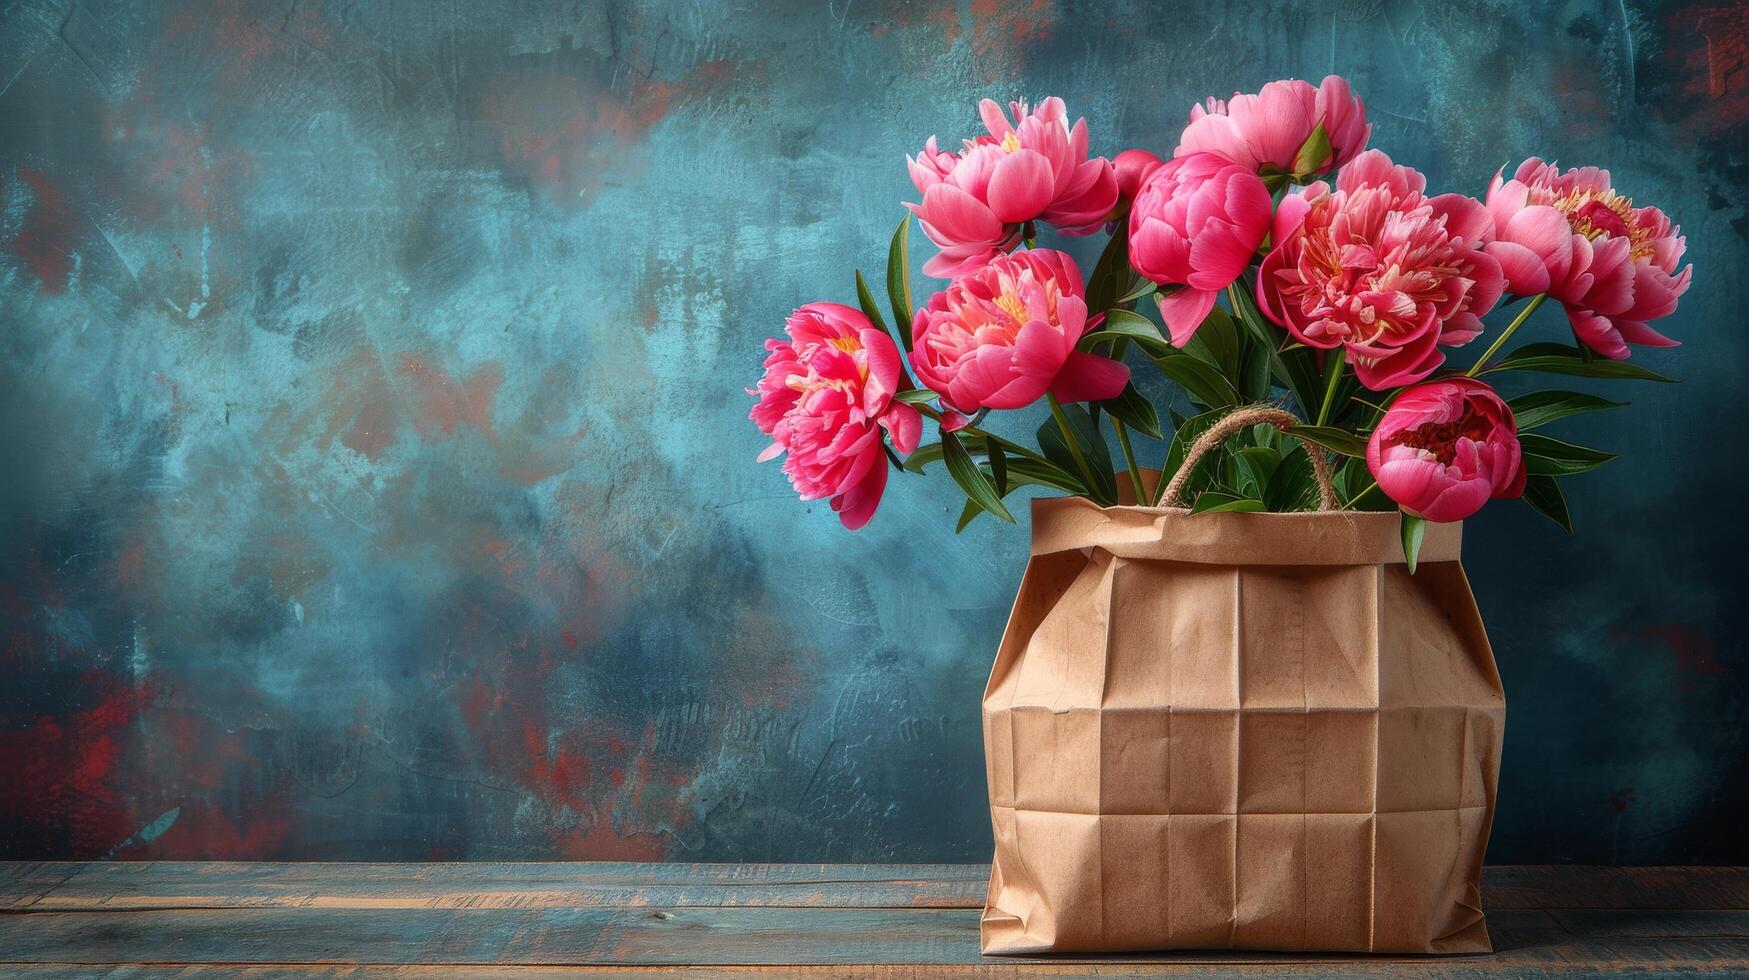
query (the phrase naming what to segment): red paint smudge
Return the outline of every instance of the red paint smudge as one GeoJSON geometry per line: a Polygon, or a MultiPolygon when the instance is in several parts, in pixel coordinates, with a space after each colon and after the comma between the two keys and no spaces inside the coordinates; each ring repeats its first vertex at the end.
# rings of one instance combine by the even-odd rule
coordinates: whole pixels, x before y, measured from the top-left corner
{"type": "Polygon", "coordinates": [[[1628,808],[1635,791],[1631,786],[1618,790],[1609,800],[1609,805],[1612,810],[1617,813],[1625,812],[1628,808]]]}
{"type": "Polygon", "coordinates": [[[975,57],[985,63],[986,78],[993,78],[997,64],[1013,62],[1023,44],[1047,40],[1054,30],[1053,13],[1048,0],[1032,0],[1025,4],[1000,0],[972,0],[969,10],[972,22],[969,40],[975,57]]]}
{"type": "Polygon", "coordinates": [[[429,441],[451,436],[459,425],[466,424],[479,431],[495,446],[498,441],[493,429],[492,412],[497,392],[503,381],[503,369],[495,362],[487,362],[475,368],[465,380],[460,381],[414,352],[407,352],[400,356],[399,372],[407,381],[417,405],[414,426],[429,441]]]}
{"type": "MultiPolygon", "coordinates": [[[[116,784],[130,740],[127,730],[138,714],[138,695],[98,670],[88,670],[80,679],[96,696],[96,704],[63,717],[40,716],[21,729],[0,732],[0,759],[7,760],[6,789],[0,796],[0,813],[10,823],[41,828],[49,835],[63,832],[72,858],[100,858],[134,831],[132,815],[116,784]]],[[[7,664],[19,664],[16,647],[8,649],[7,664]]]]}
{"type": "Polygon", "coordinates": [[[1685,692],[1693,689],[1692,676],[1716,677],[1724,672],[1724,668],[1716,659],[1716,646],[1711,638],[1689,627],[1678,624],[1663,624],[1640,630],[1632,634],[1636,639],[1661,643],[1668,649],[1676,666],[1684,674],[1677,681],[1678,689],[1685,692]]]}
{"type": "Polygon", "coordinates": [[[143,847],[140,857],[162,859],[230,861],[271,859],[282,854],[286,842],[294,834],[296,824],[283,803],[251,806],[244,817],[235,819],[223,809],[209,803],[184,803],[174,823],[160,836],[143,847]]]}
{"type": "MultiPolygon", "coordinates": [[[[501,128],[500,149],[505,163],[543,189],[555,203],[572,208],[588,207],[593,191],[603,185],[607,174],[625,164],[629,151],[680,102],[710,93],[736,78],[740,68],[721,59],[692,66],[677,82],[646,78],[632,80],[623,90],[585,77],[587,73],[570,70],[538,73],[483,98],[478,117],[501,128]]],[[[549,57],[563,59],[574,53],[568,49],[549,57]]]]}
{"type": "Polygon", "coordinates": [[[341,444],[376,462],[396,440],[398,422],[390,391],[375,350],[360,347],[337,368],[335,377],[319,401],[317,411],[326,415],[326,425],[315,441],[317,448],[326,450],[338,434],[341,444]]]}
{"type": "Polygon", "coordinates": [[[1729,133],[1749,124],[1749,7],[1735,3],[1677,7],[1670,12],[1664,26],[1664,40],[1659,57],[1686,98],[1653,103],[1653,112],[1698,117],[1699,128],[1716,133],[1729,133]]]}
{"type": "MultiPolygon", "coordinates": [[[[64,292],[68,284],[73,263],[73,251],[79,236],[79,221],[67,205],[64,193],[45,175],[35,171],[17,171],[17,179],[28,187],[31,201],[18,232],[7,244],[7,251],[22,260],[46,293],[57,294],[64,292]]],[[[17,190],[7,187],[8,196],[17,190]]]]}

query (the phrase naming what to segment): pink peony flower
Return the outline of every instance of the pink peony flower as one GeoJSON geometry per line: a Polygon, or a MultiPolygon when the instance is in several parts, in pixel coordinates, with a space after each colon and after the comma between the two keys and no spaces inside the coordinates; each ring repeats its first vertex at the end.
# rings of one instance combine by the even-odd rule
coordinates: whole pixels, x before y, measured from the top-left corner
{"type": "Polygon", "coordinates": [[[1514,417],[1506,404],[1487,384],[1468,378],[1454,378],[1415,386],[1402,393],[1390,406],[1368,440],[1367,463],[1381,490],[1405,511],[1435,522],[1460,521],[1477,512],[1490,498],[1516,498],[1522,494],[1526,478],[1514,417]]]}
{"type": "Polygon", "coordinates": [[[1066,235],[1086,235],[1098,230],[1117,202],[1118,188],[1111,162],[1101,157],[1089,158],[1087,128],[1084,118],[1069,126],[1063,101],[1052,96],[1030,113],[1024,102],[1010,103],[1015,118],[1012,124],[995,102],[984,99],[979,110],[989,134],[965,141],[961,153],[939,150],[932,136],[916,158],[907,158],[911,178],[923,196],[921,204],[906,204],[916,214],[926,234],[941,250],[924,265],[925,274],[946,279],[982,265],[997,253],[1013,249],[1019,242],[1026,222],[1047,221],[1066,235]]]}
{"type": "Polygon", "coordinates": [[[1364,101],[1352,95],[1347,81],[1331,74],[1316,88],[1306,81],[1294,79],[1269,82],[1255,95],[1235,93],[1226,103],[1210,98],[1205,106],[1194,106],[1174,156],[1183,156],[1208,151],[1255,172],[1293,173],[1298,151],[1322,121],[1332,149],[1328,157],[1312,166],[1310,173],[1324,173],[1346,164],[1364,148],[1372,130],[1366,121],[1364,101]]]}
{"type": "Polygon", "coordinates": [[[798,308],[786,322],[787,339],[769,339],[763,375],[751,393],[759,398],[749,416],[774,442],[759,457],[760,462],[788,453],[782,468],[803,500],[827,498],[847,529],[859,529],[871,519],[886,485],[888,468],[882,443],[884,428],[899,453],[914,451],[921,436],[921,416],[913,406],[894,400],[902,365],[897,345],[858,310],[844,305],[820,302],[798,308]]]}
{"type": "Polygon", "coordinates": [[[1488,248],[1501,264],[1511,290],[1517,294],[1548,293],[1563,304],[1576,337],[1597,353],[1617,360],[1629,356],[1629,343],[1668,348],[1678,344],[1650,327],[1647,322],[1669,315],[1690,283],[1692,266],[1677,268],[1685,249],[1685,239],[1662,211],[1653,206],[1638,207],[1612,188],[1608,171],[1587,167],[1563,171],[1532,157],[1521,164],[1512,180],[1503,181],[1503,170],[1494,177],[1486,200],[1499,239],[1488,248]]]}
{"type": "Polygon", "coordinates": [[[1138,193],[1129,216],[1129,260],[1136,270],[1156,283],[1182,286],[1159,304],[1174,345],[1182,348],[1207,316],[1219,292],[1241,275],[1271,227],[1272,196],[1255,172],[1209,152],[1177,157],[1154,170],[1138,193]]]}
{"type": "Polygon", "coordinates": [[[1454,193],[1424,198],[1425,177],[1411,168],[1394,165],[1381,151],[1364,151],[1339,172],[1334,193],[1321,183],[1284,198],[1274,219],[1273,248],[1260,268],[1257,295],[1264,313],[1306,345],[1326,349],[1342,347],[1360,382],[1375,391],[1423,380],[1444,361],[1437,345],[1464,344],[1482,332],[1481,318],[1498,300],[1505,284],[1498,262],[1481,248],[1493,239],[1493,222],[1479,201],[1454,193]]]}
{"type": "Polygon", "coordinates": [[[957,278],[916,313],[912,326],[913,344],[911,360],[919,381],[941,395],[946,407],[970,415],[981,409],[1019,409],[1050,392],[1063,401],[1102,400],[1120,394],[1130,372],[1121,362],[1075,350],[1088,325],[1082,278],[1071,256],[1056,250],[1036,249],[995,257],[984,267],[957,278]]]}
{"type": "Polygon", "coordinates": [[[1148,177],[1164,163],[1154,153],[1140,149],[1130,149],[1121,152],[1114,157],[1112,162],[1118,187],[1120,202],[1133,202],[1148,177]]]}

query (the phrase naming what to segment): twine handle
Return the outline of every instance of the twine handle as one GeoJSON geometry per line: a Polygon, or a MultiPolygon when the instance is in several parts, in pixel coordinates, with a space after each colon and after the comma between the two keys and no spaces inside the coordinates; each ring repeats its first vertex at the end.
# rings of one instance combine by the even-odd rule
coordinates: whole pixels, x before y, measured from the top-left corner
{"type": "MultiPolygon", "coordinates": [[[[1231,435],[1251,425],[1270,424],[1287,435],[1299,438],[1292,429],[1302,421],[1285,410],[1268,406],[1238,407],[1220,419],[1203,433],[1190,447],[1181,465],[1171,478],[1159,499],[1159,506],[1181,508],[1185,506],[1178,498],[1194,469],[1203,456],[1218,446],[1231,435]]],[[[1323,448],[1302,437],[1301,442],[1305,445],[1319,493],[1319,511],[1333,511],[1340,508],[1327,458],[1323,448]]]]}

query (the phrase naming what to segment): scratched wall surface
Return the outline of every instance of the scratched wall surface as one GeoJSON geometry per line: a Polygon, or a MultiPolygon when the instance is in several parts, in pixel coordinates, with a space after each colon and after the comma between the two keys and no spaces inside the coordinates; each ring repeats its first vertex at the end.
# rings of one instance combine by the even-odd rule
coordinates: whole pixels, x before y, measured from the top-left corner
{"type": "Polygon", "coordinates": [[[1026,554],[1025,532],[984,522],[955,537],[956,494],[941,480],[897,480],[873,525],[850,535],[822,507],[797,504],[745,416],[762,341],[800,301],[851,298],[850,267],[878,268],[908,186],[901,157],[933,132],[952,140],[973,128],[976,98],[1060,94],[1091,120],[1095,151],[1170,147],[1190,102],[1279,77],[1346,73],[1370,102],[1377,142],[1445,188],[1480,193],[1496,166],[1533,153],[1611,166],[1620,186],[1680,217],[1698,273],[1670,331],[1687,345],[1643,356],[1688,383],[1634,388],[1632,412],[1581,419],[1565,431],[1628,458],[1569,484],[1582,535],[1571,541],[1518,506],[1497,506],[1471,524],[1468,559],[1513,705],[1493,858],[1506,861],[1747,862],[1742,485],[1745,276],[1749,268],[1749,9],[1730,3],[1199,3],[1086,7],[1030,2],[900,3],[360,3],[276,2],[10,3],[0,16],[0,857],[367,859],[984,860],[989,843],[977,718],[979,692],[1026,554]]]}

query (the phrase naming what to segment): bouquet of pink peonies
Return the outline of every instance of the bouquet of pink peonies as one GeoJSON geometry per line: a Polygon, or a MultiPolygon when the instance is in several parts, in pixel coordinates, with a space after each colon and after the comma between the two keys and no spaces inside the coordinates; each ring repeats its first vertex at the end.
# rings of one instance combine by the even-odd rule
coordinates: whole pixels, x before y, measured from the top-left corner
{"type": "Polygon", "coordinates": [[[995,850],[980,939],[987,954],[1213,947],[1457,954],[1489,950],[1479,882],[1497,788],[1506,703],[1485,631],[1459,560],[1461,522],[1493,498],[1517,498],[1571,530],[1559,482],[1615,457],[1529,430],[1618,403],[1584,392],[1544,389],[1504,400],[1483,378],[1508,372],[1669,381],[1627,361],[1631,345],[1672,346],[1650,323],[1670,314],[1691,280],[1680,233],[1656,207],[1635,207],[1598,168],[1562,171],[1533,157],[1476,198],[1427,194],[1423,175],[1370,148],[1364,104],[1333,76],[1317,86],[1293,79],[1194,108],[1169,160],[1138,149],[1090,158],[1085,120],[1070,124],[1062,101],[980,107],[987,133],[945,152],[931,139],[909,167],[923,199],[907,206],[939,250],[923,269],[950,282],[919,307],[911,301],[905,218],[892,242],[886,278],[897,341],[860,271],[856,306],[810,303],[791,315],[787,339],[771,339],[752,414],[803,499],[829,498],[846,527],[861,528],[874,514],[891,470],[920,473],[938,459],[966,497],[959,527],[985,513],[1012,521],[1005,497],[1024,484],[1066,493],[1032,500],[1031,554],[983,698],[983,732],[995,850]],[[1130,375],[1145,359],[1197,406],[1167,424],[1130,375]],[[1550,298],[1564,308],[1573,339],[1502,350],[1550,298]],[[1086,280],[1069,254],[1034,244],[1045,225],[1069,236],[1111,235],[1086,280]],[[1030,446],[998,434],[990,416],[1046,402],[1050,412],[1030,446]],[[1488,314],[1508,319],[1465,370],[1446,368],[1446,350],[1484,338],[1488,314]],[[1165,440],[1170,442],[1158,470],[1138,465],[1131,432],[1165,440]],[[1151,297],[1159,323],[1134,308],[1151,297]]]}
{"type": "Polygon", "coordinates": [[[1627,362],[1631,345],[1674,346],[1651,323],[1671,313],[1690,282],[1681,233],[1657,207],[1633,205],[1598,167],[1563,170],[1534,157],[1495,175],[1483,201],[1457,193],[1427,195],[1422,174],[1369,147],[1365,105],[1334,75],[1318,86],[1291,79],[1193,109],[1168,161],[1140,148],[1093,158],[1085,119],[1070,123],[1062,100],[979,106],[986,131],[952,152],[930,140],[907,164],[922,201],[906,205],[938,250],[923,269],[950,282],[918,307],[908,276],[908,215],[891,242],[886,282],[895,333],[861,272],[854,276],[858,307],[820,302],[798,308],[769,350],[752,415],[802,499],[827,499],[849,529],[871,519],[892,470],[919,474],[938,459],[966,496],[960,528],[984,512],[1012,521],[1005,497],[1020,485],[1038,485],[1100,503],[1159,504],[1163,485],[1135,459],[1131,431],[1171,440],[1160,471],[1172,474],[1200,434],[1237,407],[1273,401],[1295,412],[1292,441],[1267,424],[1243,429],[1203,456],[1181,489],[1191,511],[1297,511],[1317,503],[1311,445],[1342,456],[1333,478],[1342,509],[1399,510],[1410,568],[1427,522],[1460,522],[1493,498],[1518,498],[1571,531],[1559,480],[1595,468],[1615,456],[1528,431],[1572,415],[1620,405],[1589,393],[1543,389],[1504,400],[1482,378],[1513,371],[1610,379],[1671,380],[1627,362]],[[1169,420],[1131,382],[1131,365],[1147,361],[1178,386],[1201,413],[1169,420]],[[1532,342],[1502,355],[1506,344],[1548,299],[1564,308],[1572,342],[1532,342]],[[1026,408],[1043,399],[1051,412],[1031,447],[989,431],[988,414],[1026,408]],[[1044,225],[1066,236],[1110,235],[1089,278],[1067,253],[1035,244],[1044,225]],[[1466,370],[1447,367],[1445,353],[1493,332],[1466,370]],[[939,440],[923,443],[922,417],[935,421],[939,440]],[[1164,328],[1135,309],[1151,298],[1164,328]]]}

